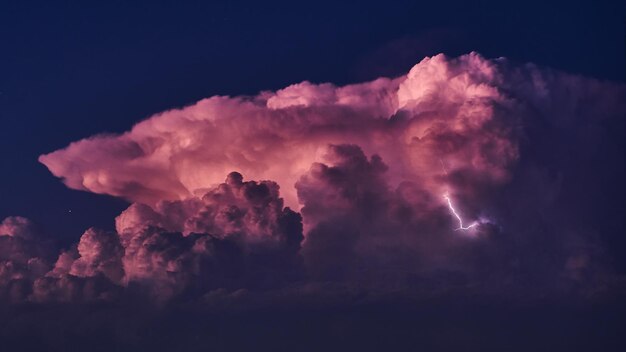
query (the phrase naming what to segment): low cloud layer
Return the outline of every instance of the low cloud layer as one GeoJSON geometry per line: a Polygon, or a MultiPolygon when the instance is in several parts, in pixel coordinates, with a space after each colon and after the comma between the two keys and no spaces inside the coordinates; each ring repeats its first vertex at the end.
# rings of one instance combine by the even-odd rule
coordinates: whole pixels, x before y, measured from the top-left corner
{"type": "Polygon", "coordinates": [[[614,290],[620,279],[611,268],[599,222],[607,219],[594,202],[609,186],[602,183],[616,170],[603,167],[614,121],[626,114],[626,87],[527,65],[515,65],[504,59],[488,60],[473,53],[453,59],[440,55],[420,61],[407,75],[341,87],[305,82],[251,97],[212,97],[185,108],[163,112],[135,125],[130,131],[120,135],[99,135],[72,143],[39,159],[70,188],[121,197],[133,203],[116,218],[116,231],[88,229],[74,247],[60,250],[42,240],[28,219],[9,217],[0,224],[0,282],[2,298],[13,301],[66,301],[117,300],[124,296],[148,297],[158,302],[190,298],[211,301],[227,292],[292,292],[324,283],[380,292],[398,291],[429,293],[462,290],[514,294],[576,292],[588,295],[614,290]],[[577,193],[584,178],[591,193],[577,193]]]}
{"type": "Polygon", "coordinates": [[[163,201],[154,208],[138,203],[132,205],[116,218],[117,232],[109,232],[91,228],[84,233],[76,246],[60,253],[54,264],[39,248],[42,244],[29,233],[30,222],[23,218],[6,218],[1,227],[6,235],[1,236],[4,268],[0,276],[8,291],[5,295],[14,300],[53,301],[67,302],[117,299],[123,290],[133,294],[145,295],[157,301],[165,301],[179,295],[198,296],[215,289],[235,289],[277,288],[301,275],[301,261],[298,256],[302,235],[301,215],[283,207],[283,201],[278,196],[278,186],[272,182],[243,181],[241,174],[231,172],[224,183],[209,191],[202,197],[173,202],[163,201]],[[15,282],[22,284],[21,291],[12,288],[15,282]]]}

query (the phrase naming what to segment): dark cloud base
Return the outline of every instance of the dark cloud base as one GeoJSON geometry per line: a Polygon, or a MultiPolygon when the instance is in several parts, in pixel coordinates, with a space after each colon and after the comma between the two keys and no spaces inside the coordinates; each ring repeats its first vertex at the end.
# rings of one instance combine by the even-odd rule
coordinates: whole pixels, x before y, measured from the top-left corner
{"type": "Polygon", "coordinates": [[[528,302],[512,301],[498,297],[451,295],[419,300],[395,296],[370,300],[365,293],[335,294],[320,299],[320,295],[291,299],[283,297],[263,302],[264,298],[240,297],[234,306],[222,305],[216,307],[204,304],[174,304],[158,308],[137,303],[132,305],[106,303],[86,305],[64,304],[1,306],[0,340],[5,351],[135,351],[140,350],[163,351],[344,351],[348,350],[375,351],[387,350],[392,351],[590,351],[621,351],[626,346],[622,332],[626,319],[626,307],[621,300],[586,301],[545,299],[528,302]]]}

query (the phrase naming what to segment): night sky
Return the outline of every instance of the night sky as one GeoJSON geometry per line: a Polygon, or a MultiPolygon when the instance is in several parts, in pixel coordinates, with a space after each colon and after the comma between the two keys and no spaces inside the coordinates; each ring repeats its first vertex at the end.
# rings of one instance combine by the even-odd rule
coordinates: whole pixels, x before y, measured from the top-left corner
{"type": "Polygon", "coordinates": [[[624,212],[624,116],[626,109],[625,5],[619,1],[517,2],[382,1],[289,3],[173,1],[129,2],[4,1],[0,5],[0,150],[3,166],[0,182],[0,237],[0,341],[12,350],[306,350],[620,350],[624,347],[626,251],[624,212]]]}

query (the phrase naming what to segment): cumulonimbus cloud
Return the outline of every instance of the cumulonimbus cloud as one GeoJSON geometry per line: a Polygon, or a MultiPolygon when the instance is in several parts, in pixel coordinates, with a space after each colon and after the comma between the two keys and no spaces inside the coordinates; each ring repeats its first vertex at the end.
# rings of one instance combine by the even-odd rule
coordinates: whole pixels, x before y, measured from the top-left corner
{"type": "Polygon", "coordinates": [[[517,126],[521,123],[516,100],[502,88],[504,78],[498,64],[473,53],[456,59],[447,59],[442,55],[424,59],[405,76],[394,79],[383,78],[370,82],[340,87],[329,84],[298,83],[276,92],[265,92],[253,97],[212,97],[182,109],[163,112],[135,125],[130,132],[119,135],[101,135],[75,142],[66,148],[40,157],[40,161],[71,188],[122,197],[131,201],[152,204],[162,200],[179,200],[188,198],[222,182],[224,175],[235,169],[251,179],[277,181],[288,206],[300,209],[294,185],[313,163],[319,161],[329,144],[358,144],[367,155],[379,154],[389,167],[388,182],[396,186],[406,180],[428,183],[434,193],[442,193],[445,173],[469,171],[488,182],[502,182],[508,177],[509,169],[517,157],[517,126]]]}
{"type": "Polygon", "coordinates": [[[115,298],[127,289],[161,300],[187,295],[202,295],[216,289],[259,289],[312,281],[352,282],[367,287],[456,287],[534,286],[561,289],[593,279],[594,287],[605,285],[606,270],[599,243],[584,224],[564,218],[563,212],[588,209],[594,205],[569,201],[558,193],[573,184],[562,176],[593,164],[596,142],[606,131],[602,124],[625,113],[626,87],[527,65],[514,65],[504,59],[488,60],[473,52],[452,60],[442,55],[422,59],[407,75],[346,86],[303,82],[275,92],[264,92],[252,97],[212,97],[185,108],[163,112],[141,122],[124,134],[92,136],[40,157],[40,161],[71,188],[121,197],[134,203],[116,218],[116,232],[88,229],[77,244],[56,256],[41,249],[26,218],[7,218],[0,226],[3,296],[16,299],[72,301],[115,298]],[[458,216],[478,225],[469,230],[459,230],[458,216]],[[445,196],[459,209],[453,214],[445,196]],[[514,278],[525,278],[518,286],[514,278]]]}

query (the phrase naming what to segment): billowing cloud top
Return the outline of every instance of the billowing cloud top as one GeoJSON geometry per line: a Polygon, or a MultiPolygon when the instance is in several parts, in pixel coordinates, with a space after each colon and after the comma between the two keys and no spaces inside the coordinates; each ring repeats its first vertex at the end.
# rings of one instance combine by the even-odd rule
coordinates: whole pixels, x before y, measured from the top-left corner
{"type": "MultiPolygon", "coordinates": [[[[134,203],[116,218],[116,231],[86,230],[77,245],[56,255],[41,245],[28,219],[9,217],[0,224],[0,295],[10,300],[63,301],[110,299],[129,292],[162,301],[177,297],[201,296],[210,300],[216,290],[263,290],[313,282],[332,282],[381,289],[447,290],[457,288],[519,292],[524,291],[603,290],[612,284],[611,273],[590,217],[569,217],[593,209],[594,205],[568,197],[577,186],[577,170],[595,168],[594,160],[602,153],[598,142],[608,135],[606,122],[621,118],[626,111],[626,87],[528,65],[516,66],[504,59],[488,60],[475,53],[452,59],[440,55],[422,60],[407,75],[341,87],[303,82],[275,92],[263,92],[253,97],[210,97],[191,106],[154,115],[121,135],[100,135],[72,143],[67,148],[40,156],[40,161],[71,188],[121,197],[134,203]]],[[[598,169],[595,174],[600,179],[611,170],[598,169]]]]}
{"type": "Polygon", "coordinates": [[[473,53],[451,61],[442,55],[424,59],[405,76],[394,79],[383,78],[370,82],[342,87],[326,84],[298,83],[276,92],[264,92],[254,97],[211,97],[186,108],[160,113],[134,126],[132,130],[121,135],[101,135],[76,142],[64,149],[40,157],[40,161],[71,188],[122,197],[131,201],[152,204],[162,200],[182,200],[198,194],[222,181],[225,174],[235,170],[252,179],[269,179],[278,182],[289,207],[300,209],[294,185],[313,163],[319,161],[329,144],[357,144],[368,154],[379,154],[389,167],[388,178],[393,187],[407,180],[428,183],[433,193],[442,194],[444,174],[467,171],[486,182],[501,182],[507,179],[511,164],[516,160],[519,119],[515,100],[505,87],[499,62],[491,62],[473,53]]]}

